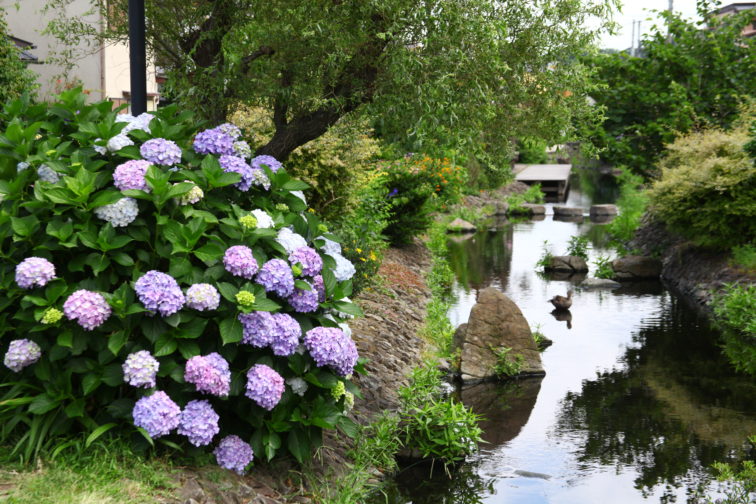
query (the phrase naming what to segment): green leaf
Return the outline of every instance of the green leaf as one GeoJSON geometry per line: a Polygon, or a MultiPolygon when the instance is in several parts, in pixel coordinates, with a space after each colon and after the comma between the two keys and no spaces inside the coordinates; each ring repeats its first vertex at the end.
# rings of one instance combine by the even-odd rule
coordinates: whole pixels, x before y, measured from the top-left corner
{"type": "Polygon", "coordinates": [[[219,325],[220,333],[222,340],[224,344],[236,343],[242,340],[243,333],[241,323],[236,316],[232,316],[221,321],[219,325]]]}
{"type": "Polygon", "coordinates": [[[32,413],[39,415],[44,414],[52,410],[60,405],[60,401],[52,398],[47,395],[43,393],[35,397],[29,406],[28,410],[32,413]]]}
{"type": "Polygon", "coordinates": [[[211,241],[194,251],[194,255],[208,265],[211,265],[219,260],[224,256],[225,248],[215,241],[211,241]]]}
{"type": "Polygon", "coordinates": [[[78,398],[72,402],[67,405],[64,409],[64,411],[69,418],[73,418],[82,417],[84,413],[85,402],[83,398],[78,398]]]}
{"type": "Polygon", "coordinates": [[[307,282],[303,280],[295,280],[295,287],[298,289],[308,291],[312,290],[312,286],[307,282]]]}
{"type": "Polygon", "coordinates": [[[255,302],[252,306],[252,310],[261,311],[273,312],[279,310],[281,307],[281,305],[274,301],[270,299],[266,298],[257,298],[255,302]]]}
{"type": "Polygon", "coordinates": [[[171,354],[175,351],[177,347],[177,343],[171,335],[167,333],[162,333],[157,339],[155,343],[155,350],[153,355],[156,357],[166,356],[171,354]]]}
{"type": "Polygon", "coordinates": [[[340,301],[334,301],[333,304],[334,309],[347,314],[352,315],[356,317],[363,317],[364,315],[361,309],[356,304],[348,302],[340,301]]]}
{"type": "Polygon", "coordinates": [[[73,335],[71,331],[66,330],[59,333],[57,339],[57,344],[63,347],[72,348],[73,346],[73,335]]]}
{"type": "Polygon", "coordinates": [[[39,221],[36,216],[32,215],[24,217],[11,217],[11,227],[16,234],[23,237],[27,237],[33,234],[39,227],[39,221]]]}
{"type": "Polygon", "coordinates": [[[225,282],[220,282],[216,285],[222,297],[231,302],[236,304],[236,295],[238,291],[237,287],[229,283],[225,282]]]}
{"type": "Polygon", "coordinates": [[[98,427],[90,433],[85,442],[85,448],[89,448],[97,439],[110,430],[118,425],[115,423],[108,423],[98,427]]]}
{"type": "Polygon", "coordinates": [[[83,395],[86,396],[98,388],[101,383],[101,379],[98,375],[91,373],[85,375],[82,381],[82,387],[83,395]]]}
{"type": "Polygon", "coordinates": [[[123,194],[119,191],[110,189],[106,189],[97,193],[93,199],[89,203],[89,208],[92,209],[103,206],[115,203],[116,202],[123,198],[123,194]]]}
{"type": "Polygon", "coordinates": [[[311,449],[310,441],[305,431],[301,429],[294,429],[287,435],[287,445],[288,449],[296,459],[298,462],[302,463],[309,458],[311,449]]]}
{"type": "Polygon", "coordinates": [[[127,332],[125,330],[121,330],[113,333],[109,336],[108,341],[108,348],[113,355],[117,356],[125,344],[128,338],[127,332]]]}
{"type": "Polygon", "coordinates": [[[120,265],[128,267],[133,266],[135,262],[132,257],[128,254],[124,252],[116,252],[112,257],[115,262],[120,265]]]}
{"type": "Polygon", "coordinates": [[[296,191],[301,190],[301,191],[309,189],[310,185],[303,181],[295,179],[292,179],[282,185],[281,188],[288,191],[296,191]]]}
{"type": "Polygon", "coordinates": [[[341,416],[338,422],[338,426],[341,431],[351,439],[355,439],[359,433],[359,425],[350,418],[345,416],[341,416]]]}

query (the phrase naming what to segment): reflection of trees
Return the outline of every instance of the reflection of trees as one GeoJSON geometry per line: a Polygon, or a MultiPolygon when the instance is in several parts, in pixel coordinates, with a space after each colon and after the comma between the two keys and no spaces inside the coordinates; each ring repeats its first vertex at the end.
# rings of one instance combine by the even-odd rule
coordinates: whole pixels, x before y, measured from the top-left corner
{"type": "Polygon", "coordinates": [[[599,170],[595,168],[578,168],[573,171],[577,173],[577,177],[571,178],[571,184],[585,195],[595,204],[614,203],[619,195],[619,187],[616,178],[610,174],[603,173],[599,170]]]}
{"type": "Polygon", "coordinates": [[[603,465],[634,466],[639,474],[636,484],[638,488],[650,489],[658,484],[680,485],[704,475],[706,468],[716,461],[726,460],[739,443],[723,435],[711,436],[712,420],[704,420],[706,411],[714,411],[718,422],[730,422],[719,427],[721,431],[746,431],[753,426],[753,410],[754,384],[732,375],[713,342],[717,339],[704,322],[674,299],[668,299],[661,315],[642,328],[634,338],[642,347],[627,350],[625,357],[626,369],[600,373],[594,380],[584,382],[581,393],[570,393],[564,398],[557,428],[559,437],[580,432],[584,438],[579,457],[580,462],[597,462],[603,465]],[[675,394],[664,394],[669,390],[676,390],[675,394]]]}
{"type": "Polygon", "coordinates": [[[371,502],[376,504],[380,503],[401,504],[481,504],[485,498],[493,493],[493,480],[485,479],[476,473],[476,468],[472,465],[464,465],[452,470],[451,478],[446,474],[440,464],[433,469],[432,476],[430,466],[426,463],[403,469],[383,491],[385,495],[376,496],[371,502]]]}
{"type": "Polygon", "coordinates": [[[452,240],[448,241],[448,259],[459,283],[467,289],[481,289],[491,284],[493,278],[498,278],[502,286],[506,286],[511,266],[513,231],[513,225],[508,225],[493,232],[484,231],[476,233],[472,238],[459,242],[452,240]]]}

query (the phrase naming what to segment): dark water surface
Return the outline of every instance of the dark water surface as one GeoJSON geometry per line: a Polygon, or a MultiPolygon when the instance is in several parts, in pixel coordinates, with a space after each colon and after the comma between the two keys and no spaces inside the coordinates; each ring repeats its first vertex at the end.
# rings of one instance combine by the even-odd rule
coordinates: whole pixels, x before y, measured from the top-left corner
{"type": "MultiPolygon", "coordinates": [[[[716,496],[718,485],[709,483],[709,468],[714,461],[736,460],[748,456],[746,437],[756,433],[756,388],[753,382],[733,375],[715,344],[717,337],[706,321],[658,282],[626,285],[616,290],[576,290],[569,320],[554,318],[547,300],[556,294],[563,294],[583,278],[550,279],[534,271],[545,239],[556,255],[564,254],[571,235],[587,235],[593,243],[590,258],[610,254],[601,224],[553,221],[549,204],[545,220],[503,224],[496,230],[450,240],[450,261],[457,276],[456,303],[448,315],[455,326],[467,321],[479,288],[497,286],[517,303],[533,329],[538,328],[555,343],[542,354],[546,377],[510,383],[483,384],[461,390],[461,399],[484,417],[485,440],[480,453],[448,479],[438,467],[431,478],[425,466],[403,470],[379,501],[394,503],[593,503],[694,502],[697,490],[716,496]]],[[[567,205],[588,208],[591,202],[611,202],[615,192],[608,184],[586,184],[586,177],[575,178],[567,205]]]]}

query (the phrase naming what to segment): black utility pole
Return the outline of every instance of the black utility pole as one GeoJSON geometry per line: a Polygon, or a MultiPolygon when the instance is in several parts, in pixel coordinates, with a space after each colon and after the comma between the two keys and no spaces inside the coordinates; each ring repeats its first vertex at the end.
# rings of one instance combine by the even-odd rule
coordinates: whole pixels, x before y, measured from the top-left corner
{"type": "Polygon", "coordinates": [[[131,91],[131,114],[136,116],[146,111],[146,71],[145,26],[145,13],[144,0],[129,0],[128,6],[129,28],[130,71],[131,91]]]}

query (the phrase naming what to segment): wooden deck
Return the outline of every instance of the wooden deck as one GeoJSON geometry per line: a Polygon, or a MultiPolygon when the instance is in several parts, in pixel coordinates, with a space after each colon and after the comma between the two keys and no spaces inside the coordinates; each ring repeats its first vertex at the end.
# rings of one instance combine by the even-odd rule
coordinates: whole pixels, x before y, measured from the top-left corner
{"type": "Polygon", "coordinates": [[[539,183],[543,192],[548,196],[554,197],[559,201],[563,201],[566,197],[569,186],[569,177],[571,173],[572,165],[566,164],[552,164],[540,165],[514,164],[514,171],[516,175],[516,180],[531,185],[539,183]]]}

